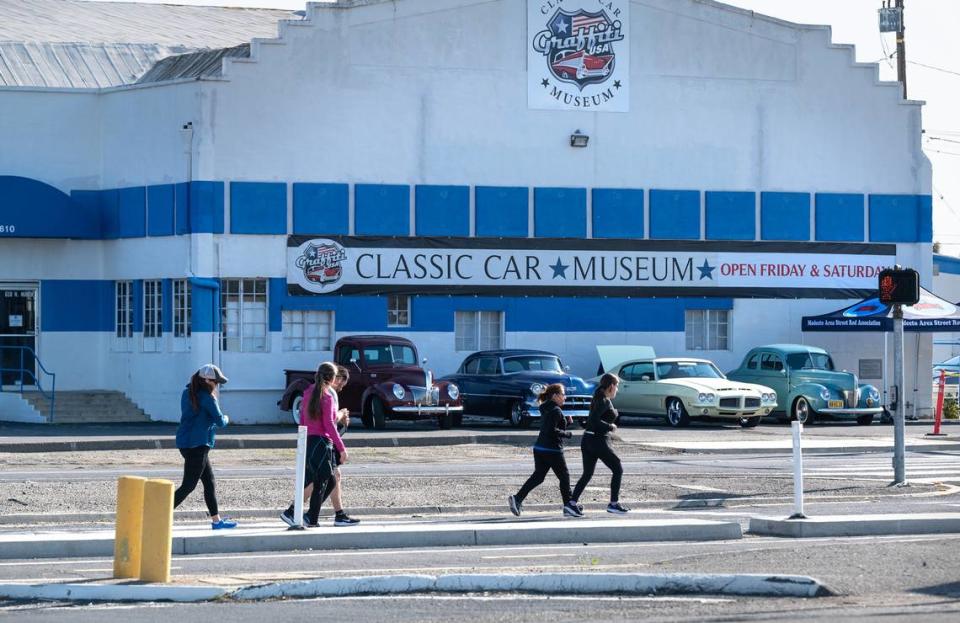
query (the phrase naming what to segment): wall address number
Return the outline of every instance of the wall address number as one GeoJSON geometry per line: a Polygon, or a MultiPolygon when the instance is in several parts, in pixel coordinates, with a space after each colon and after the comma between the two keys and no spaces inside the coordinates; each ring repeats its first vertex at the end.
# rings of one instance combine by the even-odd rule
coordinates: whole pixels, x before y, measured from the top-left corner
{"type": "Polygon", "coordinates": [[[10,225],[0,224],[0,234],[8,233],[11,234],[15,233],[16,229],[15,225],[9,224],[10,225]]]}

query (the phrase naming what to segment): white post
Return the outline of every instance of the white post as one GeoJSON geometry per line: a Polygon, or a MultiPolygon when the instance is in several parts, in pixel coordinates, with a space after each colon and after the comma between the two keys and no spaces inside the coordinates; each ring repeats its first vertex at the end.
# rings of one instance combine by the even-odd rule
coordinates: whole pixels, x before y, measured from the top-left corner
{"type": "Polygon", "coordinates": [[[305,475],[307,443],[307,426],[299,426],[298,430],[296,460],[296,466],[294,502],[294,509],[295,529],[303,529],[303,498],[305,483],[305,475]]]}
{"type": "Polygon", "coordinates": [[[800,421],[792,421],[793,452],[794,484],[794,504],[795,502],[794,514],[788,519],[805,519],[803,497],[803,466],[801,442],[801,436],[803,425],[800,421]]]}
{"type": "Polygon", "coordinates": [[[906,483],[905,470],[905,418],[906,414],[905,405],[906,397],[903,364],[903,313],[901,304],[895,304],[893,309],[894,329],[894,379],[897,390],[897,409],[894,415],[894,453],[893,457],[894,477],[893,485],[901,485],[906,483]]]}

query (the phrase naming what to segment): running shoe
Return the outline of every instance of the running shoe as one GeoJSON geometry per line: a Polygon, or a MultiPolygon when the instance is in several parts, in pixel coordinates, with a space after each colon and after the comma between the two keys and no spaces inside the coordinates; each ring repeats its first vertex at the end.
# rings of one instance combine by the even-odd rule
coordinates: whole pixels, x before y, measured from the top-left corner
{"type": "Polygon", "coordinates": [[[627,514],[631,510],[618,502],[613,502],[608,505],[607,509],[606,509],[608,513],[619,514],[627,514]]]}
{"type": "Polygon", "coordinates": [[[564,516],[571,517],[579,518],[584,516],[581,510],[578,505],[572,502],[569,502],[563,506],[563,512],[564,516]]]}
{"type": "Polygon", "coordinates": [[[360,520],[351,517],[344,512],[340,512],[335,514],[334,523],[334,527],[340,527],[353,526],[359,524],[360,520]]]}
{"type": "Polygon", "coordinates": [[[311,522],[307,514],[303,514],[303,526],[307,528],[317,528],[321,526],[317,521],[311,522]]]}
{"type": "Polygon", "coordinates": [[[509,508],[514,516],[520,516],[522,512],[522,504],[517,500],[515,495],[509,495],[508,500],[509,508]]]}
{"type": "Polygon", "coordinates": [[[281,513],[280,518],[286,524],[291,527],[296,527],[296,523],[293,515],[293,511],[289,508],[281,513]]]}
{"type": "Polygon", "coordinates": [[[214,530],[229,529],[236,528],[238,524],[234,521],[228,518],[222,518],[216,522],[212,522],[212,529],[214,530]]]}

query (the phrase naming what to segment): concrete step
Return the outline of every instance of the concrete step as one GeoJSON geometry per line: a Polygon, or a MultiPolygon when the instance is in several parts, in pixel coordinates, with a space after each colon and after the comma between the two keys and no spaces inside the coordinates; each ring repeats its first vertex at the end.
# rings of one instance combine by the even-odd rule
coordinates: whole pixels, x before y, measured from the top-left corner
{"type": "MultiPolygon", "coordinates": [[[[122,392],[102,390],[96,391],[62,391],[56,393],[54,406],[53,423],[90,423],[147,422],[151,419],[122,392]]],[[[23,395],[35,410],[47,416],[50,414],[50,401],[48,397],[38,392],[30,392],[23,395]]]]}

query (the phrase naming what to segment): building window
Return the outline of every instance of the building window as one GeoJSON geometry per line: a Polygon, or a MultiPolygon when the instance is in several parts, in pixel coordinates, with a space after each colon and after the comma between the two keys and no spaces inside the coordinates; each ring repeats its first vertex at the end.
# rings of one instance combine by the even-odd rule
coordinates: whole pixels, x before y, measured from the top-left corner
{"type": "Polygon", "coordinates": [[[222,351],[247,352],[267,352],[267,323],[268,317],[267,294],[267,279],[228,279],[221,282],[221,347],[222,351]]]}
{"type": "Polygon", "coordinates": [[[407,295],[388,295],[388,310],[387,327],[411,327],[411,297],[407,295]]]}
{"type": "Polygon", "coordinates": [[[133,283],[129,281],[117,281],[115,292],[115,334],[114,349],[120,351],[132,351],[133,339],[133,283]]]}
{"type": "Polygon", "coordinates": [[[189,280],[173,280],[172,287],[173,299],[172,303],[173,321],[173,350],[177,352],[190,352],[190,339],[192,334],[191,305],[191,292],[189,280]]]}
{"type": "Polygon", "coordinates": [[[158,280],[146,280],[143,284],[143,352],[160,352],[162,348],[162,282],[158,280]]]}
{"type": "Polygon", "coordinates": [[[283,333],[283,350],[291,352],[305,352],[332,351],[333,346],[334,322],[334,314],[330,311],[303,311],[287,310],[282,313],[283,333]]]}
{"type": "Polygon", "coordinates": [[[690,351],[705,350],[729,350],[729,310],[686,310],[685,317],[686,350],[690,351]]]}
{"type": "Polygon", "coordinates": [[[493,350],[502,349],[504,328],[504,313],[500,311],[455,311],[455,350],[460,351],[493,350]]]}

